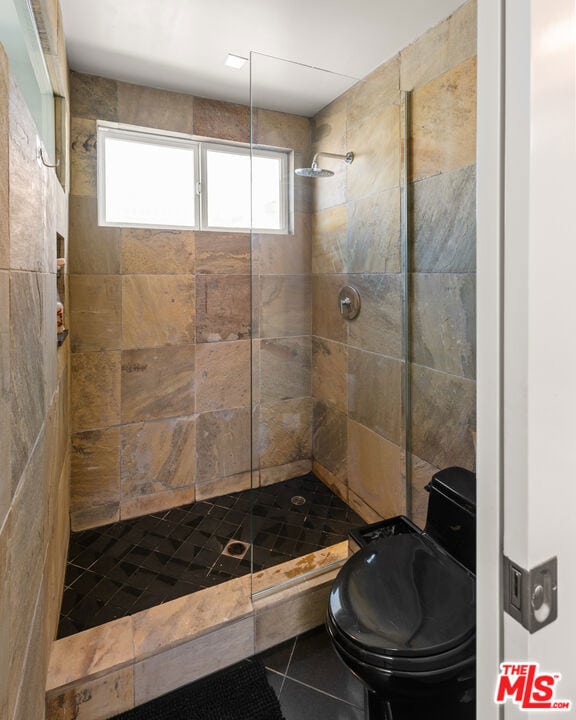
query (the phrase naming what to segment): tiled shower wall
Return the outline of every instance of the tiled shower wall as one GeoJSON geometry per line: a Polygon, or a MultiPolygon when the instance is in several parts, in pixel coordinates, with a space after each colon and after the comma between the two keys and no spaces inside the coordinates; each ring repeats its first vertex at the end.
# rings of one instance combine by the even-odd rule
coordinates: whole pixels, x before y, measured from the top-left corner
{"type": "Polygon", "coordinates": [[[405,512],[402,404],[402,333],[401,218],[403,114],[400,91],[413,90],[410,149],[412,210],[410,216],[412,246],[411,289],[412,479],[414,516],[422,522],[427,498],[422,488],[436,468],[456,464],[473,470],[475,417],[475,216],[476,2],[471,1],[379,68],[313,118],[313,150],[355,153],[354,163],[330,178],[313,181],[314,212],[312,224],[313,372],[314,421],[313,450],[316,471],[369,520],[405,512]],[[347,282],[357,287],[363,301],[359,318],[348,323],[338,315],[338,289],[347,282]]]}
{"type": "MultiPolygon", "coordinates": [[[[305,200],[297,193],[294,236],[262,235],[255,238],[251,267],[250,234],[111,228],[97,226],[96,181],[96,119],[106,120],[241,142],[250,140],[250,112],[248,107],[71,73],[71,112],[72,116],[70,238],[72,373],[72,472],[71,507],[73,528],[81,529],[250,487],[251,369],[254,379],[256,437],[253,482],[273,482],[307,471],[311,464],[309,220],[305,200]]],[[[255,142],[307,152],[311,139],[308,119],[260,110],[254,117],[255,142]]]]}
{"type": "MultiPolygon", "coordinates": [[[[37,161],[36,128],[24,99],[10,71],[6,55],[0,45],[0,610],[0,715],[8,720],[25,720],[44,717],[44,694],[50,645],[56,634],[66,561],[69,526],[68,506],[69,488],[69,418],[68,413],[69,341],[57,348],[56,325],[56,279],[57,232],[64,246],[67,235],[67,197],[53,170],[44,167],[37,161]]],[[[66,95],[67,70],[64,53],[53,52],[51,60],[59,80],[59,93],[66,95]]],[[[53,35],[57,35],[58,12],[55,4],[53,35]]]]}

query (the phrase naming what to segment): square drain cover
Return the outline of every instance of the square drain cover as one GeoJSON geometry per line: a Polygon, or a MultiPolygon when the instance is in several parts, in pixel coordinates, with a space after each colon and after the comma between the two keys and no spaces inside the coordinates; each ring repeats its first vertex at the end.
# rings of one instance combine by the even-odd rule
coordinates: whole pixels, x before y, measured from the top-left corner
{"type": "Polygon", "coordinates": [[[231,540],[225,547],[221,554],[227,556],[239,559],[243,559],[247,553],[249,549],[249,544],[238,540],[231,540]]]}

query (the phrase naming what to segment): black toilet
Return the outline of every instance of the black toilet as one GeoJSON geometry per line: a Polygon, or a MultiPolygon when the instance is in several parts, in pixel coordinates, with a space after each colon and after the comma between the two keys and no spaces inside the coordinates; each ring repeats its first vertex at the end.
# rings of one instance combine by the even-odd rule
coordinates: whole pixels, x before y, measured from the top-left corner
{"type": "Polygon", "coordinates": [[[336,651],[347,666],[364,684],[367,691],[366,716],[367,720],[475,720],[475,474],[461,468],[453,467],[438,472],[426,488],[430,492],[426,524],[424,532],[403,515],[363,527],[351,533],[352,539],[360,548],[341,568],[331,591],[327,616],[327,627],[336,651]]]}

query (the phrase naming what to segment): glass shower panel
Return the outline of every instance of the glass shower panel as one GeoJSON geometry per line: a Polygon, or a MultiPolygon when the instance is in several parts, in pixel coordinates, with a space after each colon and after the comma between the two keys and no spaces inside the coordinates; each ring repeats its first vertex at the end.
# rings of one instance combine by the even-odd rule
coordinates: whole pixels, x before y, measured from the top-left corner
{"type": "MultiPolygon", "coordinates": [[[[403,280],[400,247],[400,192],[401,148],[399,83],[390,83],[388,76],[376,73],[361,80],[254,53],[251,57],[251,140],[253,153],[263,148],[284,148],[290,152],[289,171],[283,180],[290,211],[290,232],[281,234],[252,232],[253,364],[253,451],[255,495],[254,508],[254,571],[260,570],[271,554],[275,563],[287,562],[313,572],[345,557],[348,528],[404,511],[402,384],[402,312],[403,280]],[[276,490],[271,520],[259,505],[258,494],[276,490]],[[347,299],[357,291],[362,305],[356,320],[348,319],[347,299]],[[306,555],[306,563],[290,559],[306,555]],[[268,556],[261,548],[267,543],[268,556]]],[[[287,573],[277,572],[273,582],[294,582],[299,573],[292,568],[287,573]]],[[[265,590],[273,581],[254,578],[253,591],[265,590]]]]}
{"type": "Polygon", "coordinates": [[[5,48],[10,62],[11,69],[22,92],[35,123],[49,162],[55,162],[55,120],[54,97],[38,33],[29,0],[0,0],[0,40],[5,48]]]}

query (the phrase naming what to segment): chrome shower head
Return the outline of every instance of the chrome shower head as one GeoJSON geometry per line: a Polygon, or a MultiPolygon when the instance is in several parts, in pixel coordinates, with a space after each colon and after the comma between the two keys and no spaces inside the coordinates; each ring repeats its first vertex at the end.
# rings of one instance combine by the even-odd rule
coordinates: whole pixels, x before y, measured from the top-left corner
{"type": "Polygon", "coordinates": [[[305,177],[313,178],[324,177],[329,177],[334,175],[334,172],[329,170],[323,169],[318,167],[317,163],[313,162],[311,168],[301,168],[295,169],[295,173],[300,176],[305,177]]]}
{"type": "Polygon", "coordinates": [[[346,165],[352,164],[355,155],[351,152],[348,152],[344,155],[325,152],[320,152],[315,154],[310,168],[296,168],[294,173],[300,176],[313,178],[324,177],[330,177],[334,175],[334,172],[329,170],[323,169],[318,166],[317,159],[318,157],[322,156],[339,159],[343,160],[346,165]]]}

